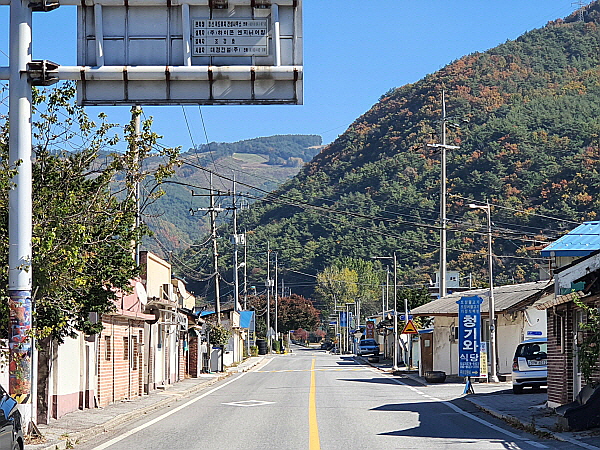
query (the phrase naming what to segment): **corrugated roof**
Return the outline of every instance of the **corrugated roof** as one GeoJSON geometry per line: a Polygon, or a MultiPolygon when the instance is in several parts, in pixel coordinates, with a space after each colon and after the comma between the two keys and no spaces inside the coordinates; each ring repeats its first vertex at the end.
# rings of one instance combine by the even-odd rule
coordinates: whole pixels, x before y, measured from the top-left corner
{"type": "MultiPolygon", "coordinates": [[[[545,291],[553,291],[553,282],[543,281],[512,285],[500,286],[494,288],[495,312],[502,313],[531,298],[531,303],[540,295],[545,291]]],[[[462,297],[469,297],[477,295],[481,296],[484,300],[481,306],[481,313],[488,314],[488,307],[489,289],[478,289],[451,294],[447,296],[433,301],[412,310],[411,314],[421,316],[433,316],[437,315],[450,316],[458,315],[458,305],[456,302],[462,297]]]]}
{"type": "Polygon", "coordinates": [[[563,256],[585,256],[595,251],[600,249],[600,221],[593,222],[585,222],[543,249],[540,255],[544,257],[563,256]]]}

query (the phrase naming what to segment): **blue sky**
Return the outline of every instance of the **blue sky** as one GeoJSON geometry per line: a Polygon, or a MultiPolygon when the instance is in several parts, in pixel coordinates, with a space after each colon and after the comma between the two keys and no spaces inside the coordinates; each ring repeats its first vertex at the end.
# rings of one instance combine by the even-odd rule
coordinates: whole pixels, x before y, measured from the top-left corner
{"type": "MultiPolygon", "coordinates": [[[[389,89],[416,81],[466,54],[486,50],[510,39],[514,39],[526,31],[544,26],[548,21],[567,16],[577,7],[569,0],[304,0],[304,106],[203,106],[202,113],[206,128],[206,137],[201,122],[199,108],[191,105],[185,108],[191,131],[187,128],[182,108],[178,106],[144,108],[145,114],[155,118],[154,130],[164,136],[163,144],[188,149],[193,143],[201,144],[207,141],[228,142],[278,134],[320,134],[326,144],[331,142],[359,116],[366,111],[389,89]]],[[[66,65],[76,65],[76,7],[63,6],[50,13],[34,13],[33,59],[47,59],[66,65]]],[[[8,66],[8,6],[0,6],[0,66],[8,66]]],[[[124,123],[128,120],[129,108],[125,107],[88,108],[90,115],[105,111],[112,122],[124,123]]]]}

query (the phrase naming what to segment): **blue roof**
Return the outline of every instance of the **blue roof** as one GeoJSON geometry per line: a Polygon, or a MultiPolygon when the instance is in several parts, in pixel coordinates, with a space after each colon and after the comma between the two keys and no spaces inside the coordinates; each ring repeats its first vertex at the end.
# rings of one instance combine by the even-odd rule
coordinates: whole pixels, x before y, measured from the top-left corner
{"type": "Polygon", "coordinates": [[[546,247],[541,252],[541,256],[545,257],[564,256],[578,257],[582,256],[586,256],[595,251],[600,249],[600,222],[597,221],[593,222],[585,222],[570,232],[546,247]]]}

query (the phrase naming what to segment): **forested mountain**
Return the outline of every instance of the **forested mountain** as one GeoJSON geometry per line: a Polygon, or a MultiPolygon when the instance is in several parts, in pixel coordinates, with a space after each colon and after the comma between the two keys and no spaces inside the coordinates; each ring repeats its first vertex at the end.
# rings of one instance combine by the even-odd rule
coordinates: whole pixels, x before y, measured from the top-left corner
{"type": "MultiPolygon", "coordinates": [[[[212,143],[188,150],[180,155],[182,165],[176,170],[176,174],[160,186],[167,193],[146,209],[144,220],[154,233],[154,237],[145,240],[144,248],[169,258],[169,251],[179,251],[188,247],[208,231],[208,219],[205,213],[196,210],[208,206],[208,190],[210,186],[210,171],[218,172],[231,179],[235,175],[238,185],[236,190],[244,193],[245,197],[239,199],[240,203],[248,204],[254,202],[255,198],[264,196],[264,191],[270,192],[295,175],[305,163],[321,150],[321,137],[313,135],[278,135],[280,136],[263,137],[231,143],[212,143]],[[194,215],[190,214],[190,208],[196,211],[194,215]]],[[[213,184],[215,191],[225,194],[232,190],[232,182],[220,177],[214,177],[213,184]]],[[[217,199],[217,203],[226,207],[231,206],[231,196],[223,195],[217,199]]],[[[159,160],[150,158],[147,164],[152,165],[159,164],[159,160]]],[[[222,213],[220,217],[221,222],[230,217],[222,213]]]]}
{"type": "Polygon", "coordinates": [[[475,284],[485,285],[485,213],[468,208],[469,203],[489,201],[492,206],[496,283],[520,282],[537,279],[539,247],[584,220],[596,219],[600,204],[600,4],[596,1],[586,7],[583,23],[574,14],[481,53],[467,55],[415,83],[389,90],[372,108],[354,122],[345,133],[319,153],[300,173],[243,214],[242,227],[253,231],[248,240],[254,246],[269,246],[278,252],[280,264],[294,270],[287,272],[286,281],[301,284],[297,291],[310,296],[311,278],[295,274],[301,272],[314,275],[336,259],[347,256],[367,259],[396,252],[401,266],[403,283],[427,283],[438,268],[439,224],[440,156],[436,148],[426,145],[441,142],[442,89],[446,94],[448,117],[448,144],[461,147],[448,153],[448,268],[474,274],[475,284]]]}

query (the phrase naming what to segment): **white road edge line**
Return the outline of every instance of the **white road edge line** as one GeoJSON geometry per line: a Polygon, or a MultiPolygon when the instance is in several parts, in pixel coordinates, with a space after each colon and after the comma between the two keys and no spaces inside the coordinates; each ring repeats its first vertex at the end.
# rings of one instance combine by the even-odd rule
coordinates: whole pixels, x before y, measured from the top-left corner
{"type": "MultiPolygon", "coordinates": [[[[250,372],[242,372],[240,375],[208,391],[193,399],[146,423],[126,432],[121,435],[110,440],[94,448],[93,450],[103,450],[152,425],[191,405],[203,398],[238,380],[250,372]]],[[[262,367],[263,367],[270,363],[274,358],[270,358],[262,367]]]]}
{"type": "MultiPolygon", "coordinates": [[[[549,448],[542,444],[520,436],[486,421],[472,414],[449,402],[430,396],[415,388],[389,375],[383,374],[395,382],[409,389],[422,396],[437,402],[440,402],[450,408],[462,415],[486,426],[502,433],[514,439],[522,441],[538,448],[549,448]]],[[[381,374],[380,370],[375,372],[377,372],[381,374]]]]}

